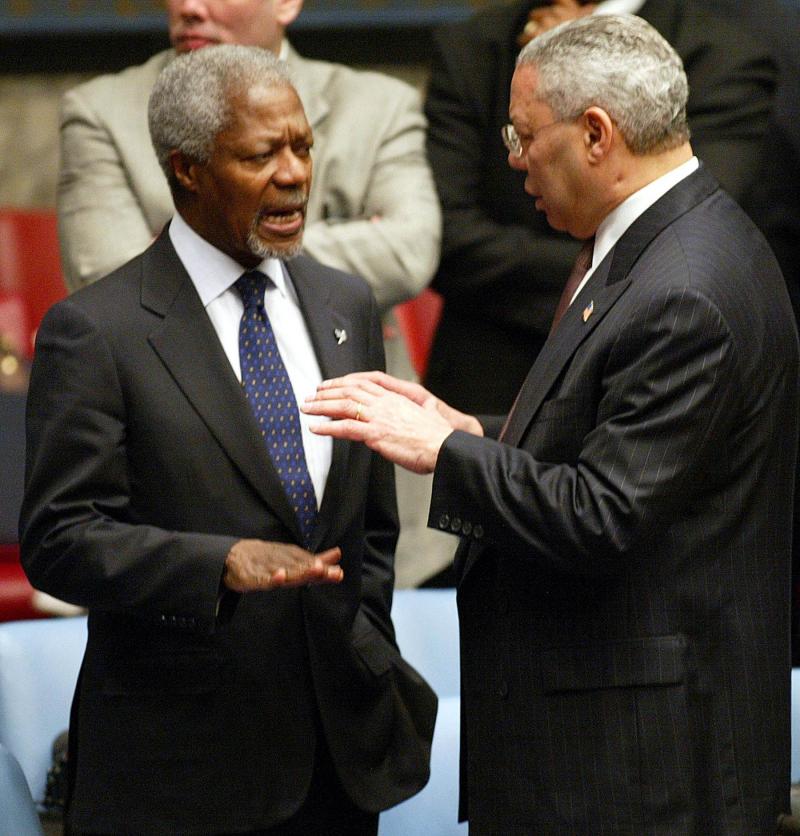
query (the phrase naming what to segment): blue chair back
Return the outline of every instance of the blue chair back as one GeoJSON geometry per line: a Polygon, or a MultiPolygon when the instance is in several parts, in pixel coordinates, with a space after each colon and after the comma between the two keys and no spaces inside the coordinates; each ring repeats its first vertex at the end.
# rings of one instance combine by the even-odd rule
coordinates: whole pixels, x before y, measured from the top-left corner
{"type": "Polygon", "coordinates": [[[29,787],[19,763],[10,751],[0,743],[0,836],[42,836],[43,833],[29,787]]]}
{"type": "Polygon", "coordinates": [[[423,675],[440,698],[459,696],[460,690],[459,636],[455,594],[454,589],[404,589],[395,591],[392,612],[399,647],[405,659],[423,675]]]}
{"type": "Polygon", "coordinates": [[[432,747],[430,780],[422,792],[380,815],[379,836],[409,836],[414,833],[429,836],[467,836],[467,825],[457,823],[458,801],[460,713],[459,646],[455,591],[451,589],[408,589],[395,591],[392,613],[398,644],[405,659],[425,677],[440,698],[432,747]]]}
{"type": "Polygon", "coordinates": [[[86,616],[0,623],[0,742],[8,748],[20,764],[35,801],[42,802],[45,792],[47,771],[52,761],[52,744],[57,735],[68,728],[71,702],[86,641],[86,616]]]}

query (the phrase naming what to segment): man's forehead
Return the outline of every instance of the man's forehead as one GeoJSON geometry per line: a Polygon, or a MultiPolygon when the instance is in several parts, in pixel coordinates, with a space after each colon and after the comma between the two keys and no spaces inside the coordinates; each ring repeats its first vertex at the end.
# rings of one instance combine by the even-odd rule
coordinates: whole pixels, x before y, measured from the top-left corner
{"type": "Polygon", "coordinates": [[[520,65],[515,71],[511,85],[509,108],[509,115],[513,122],[515,116],[520,119],[534,111],[542,109],[547,110],[548,106],[536,96],[538,80],[538,74],[536,68],[532,65],[520,65]]]}

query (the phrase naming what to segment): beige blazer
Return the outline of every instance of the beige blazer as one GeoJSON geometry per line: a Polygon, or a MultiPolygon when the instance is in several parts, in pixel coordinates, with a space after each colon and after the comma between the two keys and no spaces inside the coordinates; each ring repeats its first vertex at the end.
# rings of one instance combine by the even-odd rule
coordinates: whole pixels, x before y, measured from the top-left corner
{"type": "MultiPolygon", "coordinates": [[[[342,65],[305,59],[290,48],[287,60],[314,134],[314,177],[303,249],[322,263],[360,275],[370,283],[382,311],[417,294],[426,287],[438,263],[440,236],[440,208],[424,151],[425,125],[417,92],[407,84],[384,74],[354,70],[342,65]]],[[[169,190],[151,145],[147,122],[147,101],[156,76],[175,55],[171,49],[117,74],[100,76],[71,90],[63,97],[61,115],[61,163],[58,188],[59,233],[63,266],[68,287],[73,290],[92,282],[146,249],[175,211],[169,190]]]]}

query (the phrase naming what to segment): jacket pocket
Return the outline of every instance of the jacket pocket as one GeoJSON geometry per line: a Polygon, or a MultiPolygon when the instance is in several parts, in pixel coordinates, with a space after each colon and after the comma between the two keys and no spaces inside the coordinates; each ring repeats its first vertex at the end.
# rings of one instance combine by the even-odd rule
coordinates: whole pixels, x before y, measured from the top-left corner
{"type": "Polygon", "coordinates": [[[551,648],[541,652],[542,685],[544,693],[679,684],[685,680],[687,640],[683,634],[650,637],[598,644],[573,645],[551,648]]]}
{"type": "Polygon", "coordinates": [[[119,658],[110,666],[103,685],[103,693],[110,696],[117,696],[140,693],[197,694],[213,692],[220,686],[221,674],[221,659],[215,654],[204,652],[187,652],[183,653],[165,653],[119,658]]]}
{"type": "Polygon", "coordinates": [[[368,616],[360,609],[356,612],[351,635],[352,646],[358,658],[373,676],[380,677],[388,672],[399,657],[399,652],[370,621],[368,616]]]}

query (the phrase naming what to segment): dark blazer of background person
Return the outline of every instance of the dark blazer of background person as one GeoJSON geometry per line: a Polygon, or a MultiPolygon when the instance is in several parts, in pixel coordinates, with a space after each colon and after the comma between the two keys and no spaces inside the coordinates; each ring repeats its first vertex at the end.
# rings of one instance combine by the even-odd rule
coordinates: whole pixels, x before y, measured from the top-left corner
{"type": "MultiPolygon", "coordinates": [[[[500,135],[501,126],[508,122],[509,88],[519,48],[516,41],[534,4],[527,0],[484,11],[468,21],[436,31],[425,113],[429,121],[428,152],[443,209],[442,261],[432,286],[444,295],[445,305],[428,366],[426,387],[453,406],[473,414],[506,413],[547,335],[553,312],[579,246],[574,241],[551,230],[543,214],[536,212],[523,189],[524,176],[509,168],[500,135]]],[[[756,180],[777,71],[768,49],[750,34],[707,12],[703,3],[690,0],[648,0],[639,13],[671,43],[683,60],[690,86],[688,113],[694,150],[734,198],[741,201],[756,180]]]]}
{"type": "Polygon", "coordinates": [[[702,167],[663,196],[628,229],[576,298],[528,374],[501,444],[456,431],[443,443],[435,470],[431,521],[465,535],[456,558],[462,650],[462,812],[481,836],[577,833],[771,834],[789,803],[789,600],[791,500],[798,429],[798,344],[789,301],[775,258],[751,222],[702,167]]]}
{"type": "MultiPolygon", "coordinates": [[[[233,543],[243,537],[301,543],[297,523],[246,400],[193,285],[165,232],[147,251],[108,277],[53,307],[40,327],[29,395],[27,491],[21,521],[23,563],[35,586],[89,608],[88,643],[72,710],[70,752],[74,766],[71,826],[85,832],[228,832],[264,827],[289,816],[305,797],[314,759],[317,715],[347,794],[367,812],[387,808],[425,785],[436,697],[397,652],[390,617],[397,524],[391,466],[359,445],[336,443],[311,551],[341,546],[342,584],[223,596],[216,616],[223,561],[233,543]],[[145,824],[138,819],[141,798],[149,798],[145,824]]],[[[371,367],[384,362],[379,314],[366,283],[300,256],[287,264],[324,375],[371,367]]]]}

